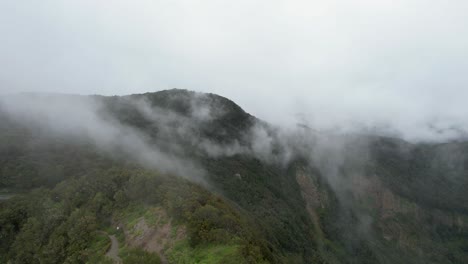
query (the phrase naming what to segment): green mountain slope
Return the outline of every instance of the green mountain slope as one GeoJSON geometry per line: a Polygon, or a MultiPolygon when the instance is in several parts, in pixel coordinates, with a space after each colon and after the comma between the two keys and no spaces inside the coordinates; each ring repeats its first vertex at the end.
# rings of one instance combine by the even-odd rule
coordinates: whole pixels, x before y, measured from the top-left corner
{"type": "Polygon", "coordinates": [[[108,235],[115,235],[119,241],[120,258],[126,263],[414,263],[464,263],[468,261],[467,200],[468,175],[466,171],[468,156],[467,144],[463,142],[440,144],[413,144],[396,139],[359,135],[331,142],[320,140],[322,136],[309,132],[287,135],[250,115],[230,100],[213,94],[200,94],[183,90],[170,90],[161,92],[119,97],[43,95],[23,95],[0,101],[0,190],[13,198],[0,201],[0,263],[112,263],[105,255],[111,243],[108,235]],[[329,148],[341,140],[339,147],[329,148]]]}

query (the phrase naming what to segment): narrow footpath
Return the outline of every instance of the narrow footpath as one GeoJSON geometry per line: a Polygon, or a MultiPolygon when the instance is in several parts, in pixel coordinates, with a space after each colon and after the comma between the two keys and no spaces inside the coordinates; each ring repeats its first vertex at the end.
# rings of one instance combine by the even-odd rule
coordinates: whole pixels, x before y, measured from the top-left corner
{"type": "Polygon", "coordinates": [[[106,254],[106,256],[112,259],[114,263],[118,264],[122,264],[122,260],[120,258],[118,254],[119,250],[119,244],[117,238],[116,239],[115,235],[109,235],[109,237],[111,241],[111,246],[106,254]]]}

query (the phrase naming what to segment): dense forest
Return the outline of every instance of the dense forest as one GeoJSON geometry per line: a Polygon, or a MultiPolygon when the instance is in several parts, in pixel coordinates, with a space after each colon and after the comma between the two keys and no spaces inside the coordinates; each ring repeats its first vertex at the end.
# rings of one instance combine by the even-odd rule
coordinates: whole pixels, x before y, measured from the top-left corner
{"type": "Polygon", "coordinates": [[[181,90],[170,90],[160,92],[119,97],[47,95],[31,94],[12,96],[0,102],[0,263],[193,263],[467,263],[468,259],[468,143],[462,142],[413,144],[399,139],[372,135],[346,136],[338,148],[323,147],[322,136],[304,127],[302,133],[286,136],[276,128],[250,115],[230,100],[213,94],[202,94],[181,90]],[[112,246],[117,246],[117,255],[112,255],[112,246]]]}

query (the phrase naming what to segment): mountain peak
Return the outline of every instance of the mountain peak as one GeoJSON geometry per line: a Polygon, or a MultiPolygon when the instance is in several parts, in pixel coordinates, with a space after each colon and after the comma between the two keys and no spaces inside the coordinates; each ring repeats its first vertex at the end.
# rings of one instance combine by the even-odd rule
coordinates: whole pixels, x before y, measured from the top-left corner
{"type": "Polygon", "coordinates": [[[131,95],[129,97],[139,98],[143,98],[149,101],[154,106],[165,108],[175,111],[181,114],[187,115],[194,111],[198,110],[200,108],[208,109],[214,112],[222,112],[223,116],[228,115],[237,115],[246,118],[251,117],[241,107],[229,99],[219,95],[211,93],[203,93],[191,91],[190,90],[174,88],[174,89],[165,90],[141,94],[131,95]]]}

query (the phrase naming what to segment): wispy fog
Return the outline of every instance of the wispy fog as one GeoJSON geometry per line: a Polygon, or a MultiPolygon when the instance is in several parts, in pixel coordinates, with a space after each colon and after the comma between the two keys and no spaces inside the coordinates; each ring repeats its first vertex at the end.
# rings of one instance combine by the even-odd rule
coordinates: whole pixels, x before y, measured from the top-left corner
{"type": "Polygon", "coordinates": [[[28,127],[37,137],[64,138],[72,142],[90,142],[100,150],[116,156],[137,162],[147,167],[155,169],[165,173],[171,173],[197,181],[203,181],[203,170],[196,165],[190,160],[185,158],[182,154],[169,151],[164,151],[156,144],[151,143],[151,139],[140,130],[120,122],[106,110],[102,101],[98,98],[75,96],[28,94],[29,95],[8,96],[0,99],[0,110],[4,111],[9,118],[20,125],[28,127]]]}
{"type": "Polygon", "coordinates": [[[179,91],[171,92],[165,102],[178,102],[174,105],[181,108],[188,107],[182,112],[155,104],[149,100],[148,96],[142,95],[115,97],[88,96],[38,93],[17,94],[0,97],[0,114],[5,116],[15,124],[28,129],[36,138],[53,139],[60,138],[72,143],[90,143],[99,150],[118,158],[123,158],[166,173],[171,173],[197,181],[205,181],[204,169],[197,164],[196,157],[231,157],[238,154],[250,156],[271,164],[287,165],[291,160],[310,151],[311,142],[315,142],[315,138],[308,129],[306,135],[298,130],[286,130],[273,127],[238,110],[246,119],[242,121],[248,124],[245,129],[237,128],[229,124],[220,126],[216,124],[217,119],[223,121],[229,112],[226,108],[227,100],[205,94],[182,91],[178,95],[179,91]],[[206,136],[206,131],[212,136],[206,136]]]}

